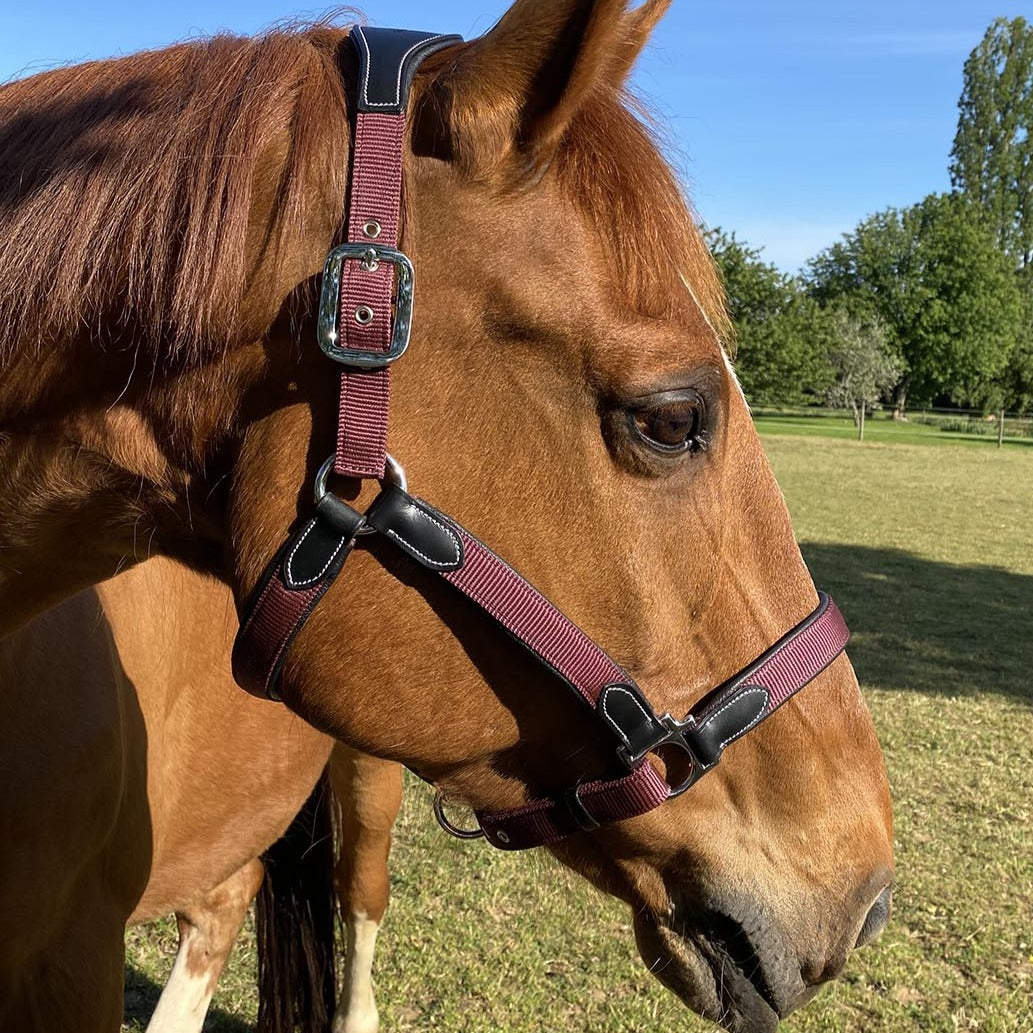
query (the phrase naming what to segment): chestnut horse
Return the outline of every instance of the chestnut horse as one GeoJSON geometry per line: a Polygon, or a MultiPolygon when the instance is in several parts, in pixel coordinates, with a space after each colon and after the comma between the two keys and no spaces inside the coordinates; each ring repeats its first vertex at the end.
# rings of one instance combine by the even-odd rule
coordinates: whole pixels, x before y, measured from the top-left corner
{"type": "MultiPolygon", "coordinates": [[[[722,345],[722,290],[669,166],[625,103],[621,85],[667,0],[518,0],[486,37],[435,52],[415,76],[404,141],[404,247],[419,274],[411,348],[395,370],[390,446],[424,496],[474,529],[610,653],[657,711],[681,714],[812,613],[818,600],[722,345]]],[[[310,513],[313,478],[335,439],[339,378],[316,347],[313,289],[328,249],[341,239],[356,62],[345,30],[320,27],[250,39],[223,38],[37,76],[0,89],[0,555],[0,633],[149,553],[162,553],[227,581],[243,606],[290,526],[310,513]]],[[[549,847],[565,864],[630,905],[642,958],[689,1006],[737,1031],[769,1030],[842,969],[850,949],[884,924],[892,876],[891,809],[882,758],[849,662],[842,655],[770,719],[729,747],[721,764],[689,791],[636,818],[581,832],[549,847]]],[[[613,773],[613,742],[541,665],[427,571],[375,541],[358,550],[291,646],[278,687],[288,708],[351,748],[402,764],[479,812],[501,812],[613,773]]],[[[101,879],[104,897],[86,920],[68,893],[42,916],[18,899],[33,947],[0,945],[0,1022],[5,1030],[115,1030],[121,1009],[122,932],[145,887],[118,859],[63,858],[80,879],[101,879]]],[[[5,723],[4,763],[37,764],[34,777],[2,784],[0,883],[9,894],[40,864],[61,864],[61,852],[20,835],[25,810],[59,805],[58,787],[5,723]]],[[[135,763],[117,730],[140,716],[82,714],[73,684],[50,705],[97,727],[113,784],[135,763]]],[[[71,819],[107,824],[122,817],[116,805],[71,819]]],[[[651,755],[649,779],[659,784],[665,762],[651,755]]]]}
{"type": "MultiPolygon", "coordinates": [[[[225,585],[157,557],[66,601],[0,642],[0,688],[9,730],[17,729],[19,748],[38,762],[8,773],[37,779],[44,758],[48,791],[61,806],[39,808],[41,787],[27,787],[34,813],[25,808],[18,842],[37,865],[16,884],[19,897],[31,899],[38,921],[44,901],[56,899],[52,919],[61,922],[70,896],[78,919],[85,921],[104,898],[104,881],[92,864],[85,871],[46,857],[47,848],[113,865],[143,888],[129,921],[145,921],[175,911],[181,940],[172,974],[148,1026],[150,1033],[199,1033],[218,977],[264,875],[262,853],[269,871],[259,902],[259,967],[265,980],[260,1030],[292,1029],[292,1019],[303,1015],[306,1030],[327,1029],[332,1015],[334,1033],[375,1033],[378,1021],[371,986],[372,947],[389,898],[386,865],[391,830],[402,798],[399,765],[354,753],[338,743],[331,756],[329,776],[282,844],[272,845],[301,807],[327,762],[331,741],[287,711],[263,704],[235,688],[229,676],[229,652],[237,621],[232,596],[225,585]],[[342,999],[334,1017],[333,895],[338,895],[349,947],[342,999]],[[110,740],[96,733],[107,721],[130,761],[111,779],[110,740]],[[340,801],[340,850],[335,857],[330,792],[340,801]],[[75,686],[75,708],[54,708],[70,684],[75,686]],[[300,958],[290,957],[290,947],[301,938],[300,958]],[[305,968],[300,986],[288,985],[305,968]],[[276,922],[288,925],[278,940],[276,922]],[[336,862],[336,891],[329,879],[336,862]]],[[[5,941],[31,948],[31,936],[5,923],[13,902],[0,890],[5,941]]],[[[82,944],[71,942],[65,958],[52,951],[53,961],[75,967],[82,944]]]]}

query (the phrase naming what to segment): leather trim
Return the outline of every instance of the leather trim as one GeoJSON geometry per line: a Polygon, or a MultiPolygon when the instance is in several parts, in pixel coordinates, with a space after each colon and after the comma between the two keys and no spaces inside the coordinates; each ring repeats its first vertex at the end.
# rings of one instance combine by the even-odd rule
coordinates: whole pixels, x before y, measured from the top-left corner
{"type": "Polygon", "coordinates": [[[364,113],[401,114],[405,111],[413,79],[421,62],[432,53],[462,41],[461,36],[433,34],[415,31],[385,28],[357,27],[350,34],[359,56],[359,78],[357,88],[357,111],[364,113]]]}
{"type": "Polygon", "coordinates": [[[751,729],[767,715],[769,704],[769,693],[764,687],[756,685],[745,685],[701,723],[685,730],[684,735],[700,762],[706,767],[717,763],[725,747],[751,729]]]}
{"type": "Polygon", "coordinates": [[[293,540],[283,559],[283,580],[286,587],[292,590],[304,589],[316,584],[329,572],[346,544],[352,541],[363,522],[363,516],[328,493],[317,506],[316,514],[293,540]]]}
{"type": "Polygon", "coordinates": [[[631,756],[638,755],[659,739],[663,738],[669,733],[658,720],[651,706],[636,686],[628,684],[611,684],[602,689],[596,708],[598,715],[606,726],[612,730],[631,756]]]}
{"type": "Polygon", "coordinates": [[[280,701],[276,686],[283,663],[294,639],[319,601],[339,574],[355,539],[339,538],[340,548],[333,550],[321,578],[304,588],[293,588],[286,585],[284,572],[289,556],[317,520],[314,518],[282,545],[267,567],[247,601],[240,609],[241,625],[233,647],[232,668],[235,681],[244,689],[254,696],[280,701]]]}
{"type": "Polygon", "coordinates": [[[460,535],[452,527],[444,515],[396,486],[385,488],[366,516],[366,522],[398,546],[412,558],[429,569],[440,572],[460,570],[464,562],[464,547],[460,535]]]}

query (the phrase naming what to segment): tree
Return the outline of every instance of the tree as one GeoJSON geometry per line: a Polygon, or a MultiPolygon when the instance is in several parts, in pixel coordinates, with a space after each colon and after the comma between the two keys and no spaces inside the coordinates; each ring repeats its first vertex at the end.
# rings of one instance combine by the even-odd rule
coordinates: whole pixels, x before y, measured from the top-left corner
{"type": "Polygon", "coordinates": [[[982,40],[966,60],[957,131],[951,154],[950,173],[953,186],[985,210],[1001,246],[1021,268],[1028,269],[1033,263],[1033,28],[1021,16],[1010,21],[1000,17],[989,26],[982,40]]]}
{"type": "Polygon", "coordinates": [[[850,408],[861,440],[864,434],[864,417],[866,409],[878,401],[898,383],[903,369],[902,363],[890,350],[884,325],[879,319],[865,323],[841,310],[832,310],[829,317],[834,341],[828,357],[835,378],[826,390],[826,403],[832,406],[850,408]]]}
{"type": "Polygon", "coordinates": [[[827,360],[828,333],[820,307],[804,291],[799,281],[784,274],[775,266],[762,260],[759,251],[718,229],[706,231],[708,243],[722,273],[727,292],[729,312],[735,328],[736,368],[747,396],[752,402],[789,404],[821,398],[830,377],[827,360]]]}
{"type": "Polygon", "coordinates": [[[821,304],[836,303],[864,322],[877,317],[885,324],[888,344],[904,368],[895,392],[896,409],[901,414],[908,400],[926,405],[943,394],[960,404],[984,405],[1008,374],[1009,366],[1028,330],[1028,307],[1010,259],[1003,253],[979,208],[959,195],[931,195],[918,205],[903,210],[889,209],[870,217],[838,243],[820,253],[809,265],[810,291],[821,304]]]}

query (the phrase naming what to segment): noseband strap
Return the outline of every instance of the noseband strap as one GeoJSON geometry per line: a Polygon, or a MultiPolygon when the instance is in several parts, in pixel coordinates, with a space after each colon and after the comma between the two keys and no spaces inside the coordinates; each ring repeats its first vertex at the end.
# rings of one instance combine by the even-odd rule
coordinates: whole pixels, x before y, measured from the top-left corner
{"type": "Polygon", "coordinates": [[[386,453],[389,365],[407,346],[413,273],[407,258],[397,251],[405,97],[419,60],[459,38],[367,29],[351,33],[361,61],[347,243],[332,251],[325,269],[319,331],[322,349],[343,365],[337,450],[318,475],[315,511],[277,552],[241,612],[241,626],[233,651],[233,675],[241,686],[259,697],[277,699],[277,680],[292,642],[359,542],[374,534],[459,591],[580,697],[614,746],[611,767],[603,776],[507,812],[476,812],[482,833],[497,848],[518,849],[551,843],[573,833],[644,814],[685,791],[717,764],[726,747],[762,722],[829,665],[845,647],[849,633],[834,603],[821,592],[813,612],[744,670],[702,698],[683,720],[657,714],[639,686],[604,650],[492,550],[453,519],[408,492],[402,472],[386,453]],[[383,489],[367,513],[360,514],[325,489],[329,469],[345,476],[380,478],[383,489]],[[365,247],[358,237],[385,238],[384,245],[365,247]]]}

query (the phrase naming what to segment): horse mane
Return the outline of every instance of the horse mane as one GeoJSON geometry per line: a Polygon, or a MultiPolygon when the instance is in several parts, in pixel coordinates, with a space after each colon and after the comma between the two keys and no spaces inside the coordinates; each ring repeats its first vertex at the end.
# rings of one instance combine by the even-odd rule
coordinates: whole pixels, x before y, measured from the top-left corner
{"type": "MultiPolygon", "coordinates": [[[[255,192],[271,162],[279,175],[266,242],[276,246],[298,221],[306,195],[345,197],[346,173],[340,147],[348,138],[346,106],[337,53],[348,29],[318,24],[300,28],[280,28],[255,38],[221,35],[121,58],[53,70],[0,87],[0,366],[20,348],[58,343],[84,331],[101,341],[125,331],[159,365],[172,359],[195,360],[235,339],[250,271],[246,266],[255,192]]],[[[658,315],[671,312],[686,283],[715,327],[726,327],[721,282],[676,181],[644,123],[631,111],[621,88],[604,84],[573,121],[557,162],[558,174],[610,244],[618,273],[642,311],[658,315]]],[[[329,241],[344,214],[339,209],[326,229],[329,241]]]]}
{"type": "Polygon", "coordinates": [[[108,320],[124,330],[130,318],[135,343],[164,357],[194,356],[233,338],[249,269],[245,268],[251,207],[264,163],[275,160],[282,172],[273,206],[275,225],[267,228],[271,242],[295,220],[314,178],[343,199],[345,171],[323,154],[348,136],[343,92],[335,54],[346,30],[317,25],[303,29],[277,29],[254,39],[222,35],[121,58],[57,69],[0,87],[0,352],[0,364],[14,348],[63,340],[81,328],[98,334],[108,320]]]}

